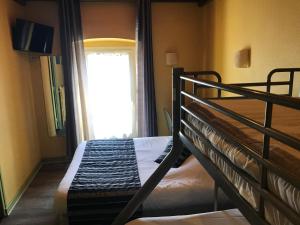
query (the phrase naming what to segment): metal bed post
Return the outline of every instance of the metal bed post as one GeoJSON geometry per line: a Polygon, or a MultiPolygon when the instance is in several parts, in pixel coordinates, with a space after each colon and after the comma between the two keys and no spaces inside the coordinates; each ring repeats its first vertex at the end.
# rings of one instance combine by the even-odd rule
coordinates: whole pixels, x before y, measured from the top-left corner
{"type": "Polygon", "coordinates": [[[124,225],[128,221],[143,202],[158,184],[176,161],[182,150],[182,144],[179,138],[180,124],[180,76],[183,72],[183,68],[173,68],[173,88],[172,92],[173,106],[172,110],[173,116],[173,147],[171,151],[159,166],[141,188],[133,197],[126,206],[121,212],[115,219],[111,225],[124,225]]]}
{"type": "MultiPolygon", "coordinates": [[[[195,83],[192,84],[193,86],[192,92],[195,96],[197,93],[197,87],[195,83]]],[[[196,79],[196,75],[194,73],[193,78],[196,79]]],[[[182,90],[182,89],[181,88],[181,90],[182,90]]]]}
{"type": "Polygon", "coordinates": [[[289,96],[292,96],[293,92],[294,77],[294,71],[291,71],[290,75],[290,79],[289,83],[290,81],[289,88],[289,96]]]}
{"type": "MultiPolygon", "coordinates": [[[[216,77],[218,83],[221,83],[222,81],[221,75],[218,72],[214,71],[202,71],[198,72],[190,72],[184,73],[184,75],[188,75],[192,74],[192,76],[194,79],[198,79],[199,76],[212,76],[216,77]]],[[[192,93],[195,95],[199,94],[198,93],[198,88],[202,87],[206,88],[205,87],[204,85],[198,85],[195,83],[193,83],[193,89],[192,93]]],[[[221,91],[223,90],[217,89],[217,98],[221,98],[221,91]]],[[[181,90],[183,90],[182,88],[181,90]]]]}
{"type": "MultiPolygon", "coordinates": [[[[179,120],[180,131],[183,132],[183,130],[184,126],[180,122],[182,118],[184,118],[185,114],[185,111],[180,108],[182,107],[180,106],[185,105],[185,98],[184,96],[180,94],[180,99],[179,106],[178,106],[180,110],[179,113],[180,111],[180,121],[179,120]]],[[[180,88],[178,92],[181,93],[179,92],[182,92],[180,91],[185,89],[185,80],[183,80],[179,78],[180,85],[179,89],[180,88]]],[[[197,90],[197,89],[193,83],[193,93],[196,94],[198,94],[194,92],[197,90]]],[[[184,70],[180,68],[179,67],[178,72],[179,70],[182,75],[184,72],[184,70]]]]}
{"type": "MultiPolygon", "coordinates": [[[[273,103],[267,101],[266,103],[265,114],[264,128],[271,128],[272,120],[273,103]]],[[[263,151],[262,158],[265,159],[269,159],[270,143],[270,137],[268,134],[264,134],[263,139],[263,151]]],[[[267,179],[268,179],[267,174],[268,173],[267,168],[263,165],[261,165],[261,184],[260,184],[262,189],[267,189],[268,184],[267,179]]],[[[262,195],[260,195],[260,199],[259,210],[260,213],[263,218],[265,217],[264,213],[265,209],[264,199],[262,195]]]]}
{"type": "Polygon", "coordinates": [[[214,211],[217,211],[218,209],[218,193],[219,187],[215,181],[214,184],[214,211]]]}
{"type": "MultiPolygon", "coordinates": [[[[185,90],[185,81],[184,79],[180,79],[180,102],[180,120],[183,120],[181,119],[185,118],[185,109],[184,111],[181,107],[185,105],[185,99],[184,95],[181,94],[181,91],[185,90]]],[[[218,83],[221,83],[221,75],[218,73],[214,71],[203,71],[198,73],[191,76],[195,79],[199,78],[197,77],[199,76],[204,75],[212,75],[216,77],[218,83]]],[[[218,209],[218,195],[219,187],[215,181],[214,186],[214,194],[213,207],[214,211],[217,211],[218,209]]],[[[197,92],[199,87],[205,87],[203,86],[197,86],[194,82],[192,91],[195,96],[199,94],[197,92]]],[[[219,88],[217,91],[217,98],[221,98],[221,91],[219,88]]],[[[183,126],[184,128],[184,124],[180,123],[180,129],[181,133],[184,133],[183,126]]],[[[181,74],[184,74],[184,70],[180,68],[178,68],[178,72],[179,70],[181,74]]]]}

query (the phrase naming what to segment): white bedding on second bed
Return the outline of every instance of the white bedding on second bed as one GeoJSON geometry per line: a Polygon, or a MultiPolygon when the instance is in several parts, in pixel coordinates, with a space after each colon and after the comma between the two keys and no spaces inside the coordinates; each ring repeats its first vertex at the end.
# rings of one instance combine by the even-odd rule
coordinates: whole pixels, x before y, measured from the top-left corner
{"type": "MultiPolygon", "coordinates": [[[[197,212],[206,211],[213,203],[213,188],[214,184],[212,179],[205,170],[193,156],[191,156],[178,168],[172,168],[155,189],[146,200],[143,205],[143,211],[145,216],[168,215],[172,215],[197,212]]],[[[171,137],[149,137],[145,138],[134,138],[134,142],[136,153],[140,179],[142,186],[149,177],[155,170],[160,165],[154,162],[154,161],[164,150],[171,137]]],[[[60,184],[55,199],[55,209],[58,215],[61,219],[66,216],[67,208],[67,193],[80,164],[86,144],[85,141],[78,146],[73,159],[66,174],[60,184]]],[[[220,203],[228,202],[223,194],[219,194],[220,203]]]]}
{"type": "Polygon", "coordinates": [[[159,217],[142,218],[134,220],[125,225],[175,225],[173,224],[180,225],[250,225],[246,218],[241,214],[239,210],[235,209],[230,210],[221,211],[206,213],[198,214],[183,216],[159,217]]]}

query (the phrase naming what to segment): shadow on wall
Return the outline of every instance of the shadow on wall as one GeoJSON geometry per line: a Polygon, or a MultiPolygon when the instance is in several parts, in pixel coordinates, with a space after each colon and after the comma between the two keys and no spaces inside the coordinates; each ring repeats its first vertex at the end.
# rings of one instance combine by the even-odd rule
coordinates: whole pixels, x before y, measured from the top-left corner
{"type": "MultiPolygon", "coordinates": [[[[215,65],[224,65],[222,63],[225,59],[225,51],[224,47],[225,47],[224,43],[226,42],[225,37],[226,18],[225,4],[223,1],[219,1],[217,5],[214,1],[209,1],[203,8],[203,17],[204,23],[203,40],[205,44],[204,46],[203,61],[203,65],[205,70],[214,70],[220,73],[223,71],[223,68],[216,68],[215,65]]],[[[203,91],[204,96],[211,97],[216,95],[216,91],[211,89],[207,89],[203,91]]]]}

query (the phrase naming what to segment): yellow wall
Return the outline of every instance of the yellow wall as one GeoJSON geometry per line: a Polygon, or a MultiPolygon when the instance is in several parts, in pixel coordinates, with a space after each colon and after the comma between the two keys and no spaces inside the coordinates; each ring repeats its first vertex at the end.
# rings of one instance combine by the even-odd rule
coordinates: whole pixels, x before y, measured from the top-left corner
{"type": "Polygon", "coordinates": [[[135,39],[135,19],[136,11],[135,4],[126,2],[124,3],[119,2],[109,3],[95,3],[97,2],[90,3],[86,2],[81,4],[81,11],[84,39],[97,38],[116,38],[135,39]]]}
{"type": "Polygon", "coordinates": [[[165,52],[177,52],[179,60],[178,66],[184,67],[187,70],[199,70],[203,69],[203,55],[204,47],[202,35],[203,27],[203,20],[201,10],[196,3],[152,3],[152,10],[153,34],[153,44],[154,66],[157,110],[158,120],[159,135],[166,135],[168,134],[166,121],[163,112],[163,108],[165,108],[171,112],[172,102],[171,97],[172,93],[171,89],[172,85],[171,67],[166,66],[165,52]]]}
{"type": "MultiPolygon", "coordinates": [[[[208,46],[206,58],[206,62],[207,68],[218,70],[223,75],[225,82],[243,82],[266,81],[266,75],[271,69],[279,67],[300,67],[300,19],[299,15],[300,7],[300,0],[288,0],[284,1],[278,0],[254,0],[250,1],[242,0],[215,0],[203,8],[207,23],[207,40],[208,46]],[[234,57],[237,51],[247,47],[251,47],[251,67],[242,69],[234,67],[234,57]]],[[[294,91],[294,95],[299,95],[300,85],[300,73],[295,85],[299,87],[294,91]]]]}
{"type": "MultiPolygon", "coordinates": [[[[33,91],[34,93],[34,99],[36,106],[36,114],[38,122],[38,126],[40,143],[41,154],[43,159],[59,157],[64,157],[66,153],[66,149],[65,136],[58,136],[50,137],[48,133],[47,124],[46,112],[44,99],[42,79],[41,68],[40,60],[38,55],[32,55],[30,63],[32,75],[32,83],[34,87],[33,91]]],[[[54,55],[61,55],[60,46],[59,18],[58,15],[58,6],[56,2],[50,2],[43,1],[39,2],[28,2],[26,6],[24,7],[26,19],[55,27],[54,34],[53,50],[52,53],[54,55]]]]}
{"type": "Polygon", "coordinates": [[[0,135],[0,168],[4,186],[5,198],[7,205],[11,202],[26,180],[40,161],[41,157],[39,147],[39,142],[36,115],[34,100],[34,88],[31,82],[30,62],[28,54],[20,52],[14,51],[12,47],[11,26],[14,22],[16,17],[24,17],[23,7],[10,0],[0,0],[0,25],[1,29],[0,36],[0,98],[1,105],[0,110],[0,122],[1,126],[0,135]]]}
{"type": "Polygon", "coordinates": [[[129,47],[135,47],[136,43],[135,40],[122,39],[114,38],[96,38],[94,39],[88,39],[84,40],[84,47],[87,48],[108,47],[129,47]]]}

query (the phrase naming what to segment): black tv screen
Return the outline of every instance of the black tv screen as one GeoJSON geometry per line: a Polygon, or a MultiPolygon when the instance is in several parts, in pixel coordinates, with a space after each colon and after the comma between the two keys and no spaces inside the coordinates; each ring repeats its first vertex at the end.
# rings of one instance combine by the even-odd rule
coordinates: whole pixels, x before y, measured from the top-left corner
{"type": "Polygon", "coordinates": [[[14,49],[24,51],[36,52],[46,54],[50,54],[52,51],[53,38],[54,32],[54,28],[49,26],[44,25],[20,19],[16,19],[16,24],[13,29],[13,45],[14,49]]]}

